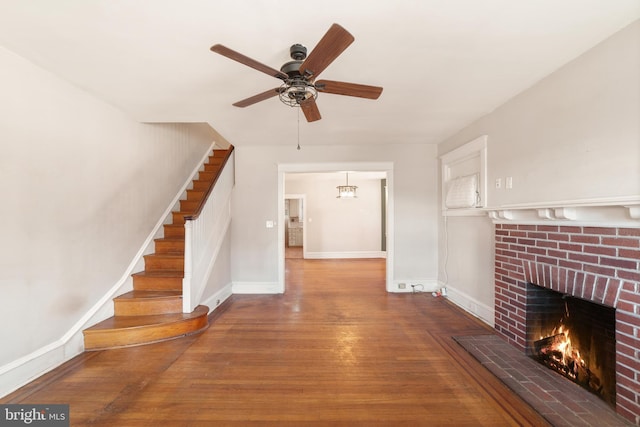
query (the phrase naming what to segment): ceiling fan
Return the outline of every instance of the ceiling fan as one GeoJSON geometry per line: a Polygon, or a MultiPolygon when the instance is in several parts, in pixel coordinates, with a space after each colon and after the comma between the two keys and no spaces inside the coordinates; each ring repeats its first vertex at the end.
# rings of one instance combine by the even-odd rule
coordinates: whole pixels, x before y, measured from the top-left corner
{"type": "Polygon", "coordinates": [[[308,122],[320,120],[321,116],[316,101],[318,92],[372,99],[377,99],[383,91],[382,87],[327,80],[316,80],[319,74],[325,69],[354,41],[354,37],[346,30],[338,24],[333,24],[307,57],[307,48],[299,44],[291,45],[290,54],[292,61],[286,62],[279,71],[220,44],[210,47],[212,51],[274,77],[283,80],[282,86],[261,93],[237,102],[232,105],[243,108],[278,95],[282,102],[291,106],[297,106],[301,108],[308,122]]]}

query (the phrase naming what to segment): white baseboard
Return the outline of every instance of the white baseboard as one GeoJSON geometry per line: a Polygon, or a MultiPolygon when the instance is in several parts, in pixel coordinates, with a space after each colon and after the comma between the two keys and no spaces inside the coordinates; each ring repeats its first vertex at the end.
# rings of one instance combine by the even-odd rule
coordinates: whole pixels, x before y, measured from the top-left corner
{"type": "Polygon", "coordinates": [[[436,279],[408,279],[404,280],[394,280],[391,288],[387,288],[388,292],[399,293],[427,292],[430,293],[435,291],[439,289],[440,285],[436,279]]]}
{"type": "Polygon", "coordinates": [[[467,294],[449,285],[446,288],[447,298],[452,302],[464,310],[486,323],[492,327],[495,325],[494,317],[495,315],[494,308],[478,301],[467,294]]]}
{"type": "Polygon", "coordinates": [[[232,287],[234,286],[230,282],[217,292],[212,295],[212,296],[207,298],[200,303],[208,307],[209,307],[209,314],[216,310],[218,306],[219,306],[225,301],[232,295],[232,287]]]}
{"type": "Polygon", "coordinates": [[[13,361],[10,363],[0,367],[0,396],[5,396],[21,387],[65,362],[81,352],[74,354],[66,355],[65,350],[64,343],[57,341],[30,354],[13,361]]]}
{"type": "Polygon", "coordinates": [[[280,294],[284,292],[282,288],[278,283],[274,282],[234,282],[232,288],[233,294],[280,294]]]}
{"type": "Polygon", "coordinates": [[[304,252],[305,259],[349,259],[372,258],[386,258],[386,251],[355,251],[353,252],[304,252]]]}

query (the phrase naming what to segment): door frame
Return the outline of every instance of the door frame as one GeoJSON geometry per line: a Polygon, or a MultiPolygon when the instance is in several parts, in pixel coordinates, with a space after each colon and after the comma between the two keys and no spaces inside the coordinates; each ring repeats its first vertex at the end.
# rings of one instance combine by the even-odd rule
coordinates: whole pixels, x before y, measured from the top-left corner
{"type": "MultiPolygon", "coordinates": [[[[288,163],[278,164],[278,183],[277,190],[278,222],[279,226],[278,235],[278,292],[285,293],[285,221],[284,217],[285,183],[285,173],[317,173],[350,171],[373,172],[385,172],[387,181],[386,250],[386,278],[385,289],[391,293],[394,280],[394,191],[393,162],[344,162],[342,163],[288,163]]],[[[306,227],[303,227],[303,246],[305,241],[306,227]]],[[[306,199],[303,208],[306,209],[306,199]]],[[[306,221],[306,211],[304,215],[306,221]]]]}

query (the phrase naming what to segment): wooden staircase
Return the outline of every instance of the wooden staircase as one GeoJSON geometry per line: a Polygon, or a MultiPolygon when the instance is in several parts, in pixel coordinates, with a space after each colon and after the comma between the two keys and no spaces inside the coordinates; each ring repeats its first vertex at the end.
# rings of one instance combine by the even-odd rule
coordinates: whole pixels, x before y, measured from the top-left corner
{"type": "Polygon", "coordinates": [[[180,201],[180,210],[172,212],[172,223],[164,225],[164,237],[155,240],[155,253],[144,256],[145,270],[132,275],[134,290],[114,298],[114,316],[84,330],[85,350],[90,351],[146,344],[172,339],[200,332],[208,327],[208,307],[200,305],[191,313],[182,313],[182,283],[184,275],[185,218],[197,216],[213,187],[233,148],[226,150],[213,150],[203,170],[198,173],[198,178],[193,181],[191,189],[187,190],[186,198],[180,201]]]}

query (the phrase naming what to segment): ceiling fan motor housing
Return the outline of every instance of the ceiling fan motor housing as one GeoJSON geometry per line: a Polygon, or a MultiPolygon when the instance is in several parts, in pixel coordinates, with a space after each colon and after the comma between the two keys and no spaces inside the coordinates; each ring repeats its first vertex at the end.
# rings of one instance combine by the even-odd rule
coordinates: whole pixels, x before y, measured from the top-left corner
{"type": "Polygon", "coordinates": [[[300,44],[295,44],[290,47],[290,55],[292,59],[297,60],[303,60],[306,58],[307,54],[307,48],[304,46],[300,44]]]}
{"type": "Polygon", "coordinates": [[[302,60],[294,60],[286,63],[281,67],[280,71],[281,71],[288,75],[290,79],[293,78],[298,77],[301,75],[299,70],[300,66],[303,62],[302,60]]]}
{"type": "Polygon", "coordinates": [[[290,55],[293,60],[286,63],[281,67],[280,71],[288,75],[290,79],[300,77],[301,74],[299,70],[300,66],[303,62],[307,55],[307,51],[306,47],[300,44],[295,44],[290,47],[290,55]]]}

